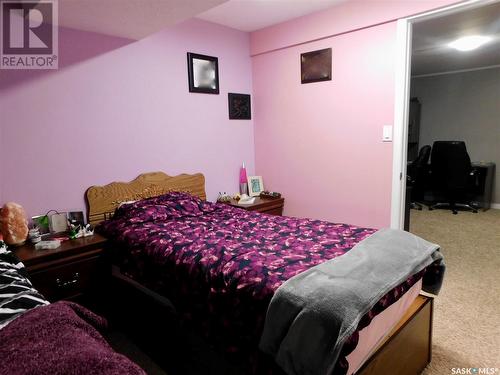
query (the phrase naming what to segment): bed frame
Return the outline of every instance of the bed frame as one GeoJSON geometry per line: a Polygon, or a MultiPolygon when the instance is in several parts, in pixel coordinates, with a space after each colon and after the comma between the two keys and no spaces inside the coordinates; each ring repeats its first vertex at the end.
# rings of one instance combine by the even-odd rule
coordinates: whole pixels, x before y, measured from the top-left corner
{"type": "Polygon", "coordinates": [[[176,191],[187,192],[200,198],[206,201],[205,184],[205,179],[202,173],[192,174],[183,174],[175,176],[170,176],[162,172],[143,173],[135,179],[129,182],[115,182],[102,186],[93,186],[87,189],[85,195],[87,207],[87,217],[90,224],[95,225],[107,219],[112,217],[117,207],[124,202],[138,200],[158,196],[170,192],[176,191]]]}
{"type": "Polygon", "coordinates": [[[355,375],[383,375],[387,374],[410,375],[420,374],[430,362],[432,357],[432,334],[433,312],[433,298],[422,295],[419,295],[399,322],[378,346],[370,357],[355,375]]]}
{"type": "MultiPolygon", "coordinates": [[[[420,295],[409,308],[401,320],[377,347],[356,375],[383,375],[387,374],[414,375],[421,373],[431,360],[432,327],[433,311],[433,298],[420,295]]],[[[86,193],[87,210],[89,222],[94,225],[112,216],[116,208],[123,202],[157,196],[168,192],[177,191],[188,192],[205,200],[205,178],[201,173],[189,175],[183,174],[176,176],[169,176],[162,172],[143,173],[131,182],[114,182],[104,186],[91,186],[86,193]]],[[[145,298],[151,298],[156,292],[143,290],[145,298]]],[[[129,287],[135,290],[139,289],[135,281],[130,280],[129,287]]]]}

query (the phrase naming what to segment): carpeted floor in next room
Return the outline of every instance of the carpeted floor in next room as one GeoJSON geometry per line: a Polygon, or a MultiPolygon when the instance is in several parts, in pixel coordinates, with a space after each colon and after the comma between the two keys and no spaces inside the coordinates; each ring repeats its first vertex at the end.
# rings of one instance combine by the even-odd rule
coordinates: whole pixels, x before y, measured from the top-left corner
{"type": "Polygon", "coordinates": [[[447,268],[443,287],[440,294],[435,300],[433,344],[433,356],[432,361],[423,374],[428,375],[452,374],[451,368],[500,368],[500,210],[493,209],[480,213],[463,212],[453,215],[450,211],[442,210],[424,211],[411,210],[410,228],[411,232],[440,245],[445,258],[447,268]]]}

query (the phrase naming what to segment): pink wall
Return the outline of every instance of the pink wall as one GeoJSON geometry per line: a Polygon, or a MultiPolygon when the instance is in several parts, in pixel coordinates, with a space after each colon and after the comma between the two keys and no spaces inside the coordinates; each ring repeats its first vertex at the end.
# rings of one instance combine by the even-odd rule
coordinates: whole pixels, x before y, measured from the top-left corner
{"type": "Polygon", "coordinates": [[[302,17],[253,32],[251,36],[251,54],[254,55],[302,43],[306,43],[314,40],[352,31],[393,21],[395,20],[460,2],[456,0],[348,0],[323,11],[316,12],[302,17]]]}
{"type": "Polygon", "coordinates": [[[373,227],[390,226],[390,210],[392,163],[392,143],[382,143],[382,126],[394,123],[394,106],[396,27],[394,19],[441,6],[454,1],[385,1],[361,0],[343,3],[328,10],[277,25],[251,34],[255,111],[255,137],[256,173],[264,176],[264,184],[283,193],[286,198],[285,215],[309,217],[373,227]],[[301,85],[300,80],[300,53],[330,47],[333,51],[333,81],[301,85]]]}
{"type": "Polygon", "coordinates": [[[264,183],[285,194],[286,200],[285,210],[287,215],[317,218],[368,226],[388,226],[388,212],[391,193],[391,180],[392,144],[381,142],[382,124],[391,124],[393,120],[394,70],[395,24],[391,23],[380,27],[280,51],[253,58],[255,115],[256,173],[264,175],[264,183]],[[333,48],[333,81],[301,85],[299,53],[329,47],[333,48]]]}
{"type": "Polygon", "coordinates": [[[251,174],[254,168],[254,146],[253,121],[228,121],[227,92],[252,93],[249,34],[198,20],[191,20],[137,42],[118,40],[112,44],[107,37],[61,29],[61,39],[66,40],[60,51],[62,68],[55,72],[34,73],[2,71],[0,79],[0,106],[1,110],[0,137],[0,202],[13,200],[23,205],[30,215],[53,209],[84,209],[84,191],[91,184],[103,184],[116,180],[129,180],[144,172],[160,170],[172,175],[184,172],[201,172],[205,174],[208,199],[215,199],[218,191],[237,191],[239,165],[245,161],[251,174]],[[221,94],[216,95],[188,93],[186,51],[218,56],[221,94]],[[86,54],[81,52],[92,47],[92,53],[86,54]]]}

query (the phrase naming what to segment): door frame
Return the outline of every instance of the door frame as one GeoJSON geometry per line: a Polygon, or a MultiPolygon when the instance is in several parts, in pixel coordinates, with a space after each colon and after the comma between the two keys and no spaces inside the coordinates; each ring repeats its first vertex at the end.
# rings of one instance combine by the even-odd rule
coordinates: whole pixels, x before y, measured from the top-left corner
{"type": "Polygon", "coordinates": [[[409,116],[411,69],[412,33],[413,24],[419,22],[477,8],[499,2],[500,0],[470,0],[459,3],[418,15],[397,20],[396,60],[395,63],[395,100],[393,134],[393,156],[392,179],[391,218],[391,228],[398,229],[403,229],[404,225],[406,190],[406,179],[408,124],[409,116]]]}

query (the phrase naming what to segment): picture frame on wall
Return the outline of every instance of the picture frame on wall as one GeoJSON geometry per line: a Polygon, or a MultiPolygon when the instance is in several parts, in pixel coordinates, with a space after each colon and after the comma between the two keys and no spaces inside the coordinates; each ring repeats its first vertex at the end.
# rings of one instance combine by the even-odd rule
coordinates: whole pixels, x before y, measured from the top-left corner
{"type": "Polygon", "coordinates": [[[332,48],[327,48],[301,54],[301,83],[303,84],[332,80],[332,48]]]}
{"type": "Polygon", "coordinates": [[[189,92],[198,93],[215,94],[219,94],[219,83],[218,62],[218,58],[216,57],[199,54],[188,52],[187,55],[189,92]]]}
{"type": "Polygon", "coordinates": [[[244,120],[251,120],[251,96],[247,94],[228,93],[228,101],[229,119],[244,120]]]}
{"type": "Polygon", "coordinates": [[[246,179],[248,179],[248,186],[249,196],[259,196],[262,191],[264,191],[264,188],[262,176],[250,176],[246,179]]]}

